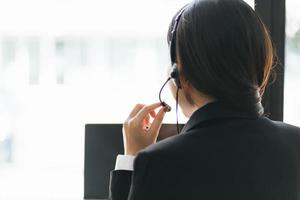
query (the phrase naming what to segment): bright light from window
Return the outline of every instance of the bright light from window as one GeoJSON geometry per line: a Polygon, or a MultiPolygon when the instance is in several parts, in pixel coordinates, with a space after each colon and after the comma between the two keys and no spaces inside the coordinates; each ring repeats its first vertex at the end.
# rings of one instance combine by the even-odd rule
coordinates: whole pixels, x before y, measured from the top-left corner
{"type": "Polygon", "coordinates": [[[285,54],[286,54],[285,64],[286,68],[285,75],[285,90],[284,97],[285,95],[284,106],[284,121],[290,123],[300,126],[300,102],[299,104],[300,92],[299,90],[300,86],[300,79],[299,81],[300,70],[299,66],[300,60],[300,18],[299,14],[300,2],[296,0],[287,0],[286,3],[287,20],[286,21],[286,50],[285,54]]]}

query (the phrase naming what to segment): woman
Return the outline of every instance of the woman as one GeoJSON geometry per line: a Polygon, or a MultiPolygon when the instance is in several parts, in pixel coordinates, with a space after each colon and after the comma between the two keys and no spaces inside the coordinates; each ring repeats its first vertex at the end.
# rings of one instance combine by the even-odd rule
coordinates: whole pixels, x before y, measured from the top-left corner
{"type": "Polygon", "coordinates": [[[183,8],[175,15],[169,28],[168,39],[171,51],[171,58],[174,72],[171,76],[170,87],[175,97],[178,91],[178,102],[183,112],[189,119],[180,134],[169,138],[155,144],[158,133],[166,110],[164,104],[158,103],[147,105],[140,104],[136,105],[123,125],[125,155],[118,157],[115,170],[111,172],[110,193],[110,199],[150,200],[181,199],[219,199],[292,200],[300,199],[300,129],[284,123],[272,121],[265,117],[261,103],[261,99],[269,78],[273,62],[273,50],[269,34],[264,25],[253,9],[241,0],[196,0],[183,8]],[[154,119],[150,125],[150,117],[154,119]],[[157,108],[161,109],[156,113],[157,108]]]}

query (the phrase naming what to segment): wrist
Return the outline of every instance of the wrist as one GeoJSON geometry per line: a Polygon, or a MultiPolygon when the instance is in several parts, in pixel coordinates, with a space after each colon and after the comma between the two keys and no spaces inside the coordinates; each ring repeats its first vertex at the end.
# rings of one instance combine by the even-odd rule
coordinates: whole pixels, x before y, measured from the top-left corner
{"type": "Polygon", "coordinates": [[[138,152],[138,151],[129,150],[125,150],[124,155],[129,156],[136,156],[138,152]]]}

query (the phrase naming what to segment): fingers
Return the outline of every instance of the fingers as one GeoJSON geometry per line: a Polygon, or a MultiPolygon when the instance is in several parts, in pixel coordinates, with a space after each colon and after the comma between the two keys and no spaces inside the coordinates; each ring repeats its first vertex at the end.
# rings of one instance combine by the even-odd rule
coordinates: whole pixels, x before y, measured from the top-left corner
{"type": "Polygon", "coordinates": [[[146,117],[144,121],[145,125],[148,126],[150,122],[150,115],[146,116],[146,117]]]}
{"type": "Polygon", "coordinates": [[[154,119],[156,115],[156,113],[154,110],[150,112],[149,115],[147,115],[145,119],[145,123],[148,125],[150,122],[150,118],[154,119]]]}
{"type": "Polygon", "coordinates": [[[143,128],[144,126],[144,128],[147,127],[149,128],[151,124],[152,120],[150,122],[150,118],[154,119],[156,117],[156,113],[154,110],[152,111],[145,117],[144,122],[143,128]]]}
{"type": "Polygon", "coordinates": [[[142,104],[136,104],[132,111],[130,113],[128,117],[128,119],[130,119],[136,116],[136,114],[146,105],[142,104]]]}
{"type": "Polygon", "coordinates": [[[150,112],[151,117],[154,118],[155,118],[156,114],[154,110],[150,112]]]}
{"type": "Polygon", "coordinates": [[[150,130],[151,134],[154,134],[155,137],[157,137],[159,130],[162,124],[163,119],[165,115],[164,107],[160,109],[153,121],[151,125],[150,130]]]}
{"type": "Polygon", "coordinates": [[[142,122],[146,117],[149,114],[157,108],[161,106],[161,104],[159,103],[155,103],[147,106],[145,106],[141,109],[140,109],[136,115],[136,118],[138,122],[142,122]]]}
{"type": "Polygon", "coordinates": [[[123,125],[123,132],[124,152],[129,155],[135,155],[142,149],[156,142],[157,137],[165,114],[164,109],[159,102],[151,105],[146,106],[142,104],[137,104],[133,109],[130,114],[128,118],[123,125]],[[158,113],[155,112],[155,109],[161,107],[158,113]],[[150,121],[152,117],[153,118],[152,125],[150,121]]]}

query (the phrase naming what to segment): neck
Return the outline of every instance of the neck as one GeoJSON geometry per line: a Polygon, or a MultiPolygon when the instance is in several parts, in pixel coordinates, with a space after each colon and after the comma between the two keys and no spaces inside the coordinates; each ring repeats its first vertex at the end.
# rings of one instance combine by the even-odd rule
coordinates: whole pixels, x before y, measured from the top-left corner
{"type": "Polygon", "coordinates": [[[213,102],[216,100],[210,97],[203,97],[198,99],[196,100],[198,101],[195,101],[194,105],[189,105],[189,108],[187,108],[185,113],[186,117],[190,118],[193,113],[197,110],[206,105],[209,103],[213,102]]]}

